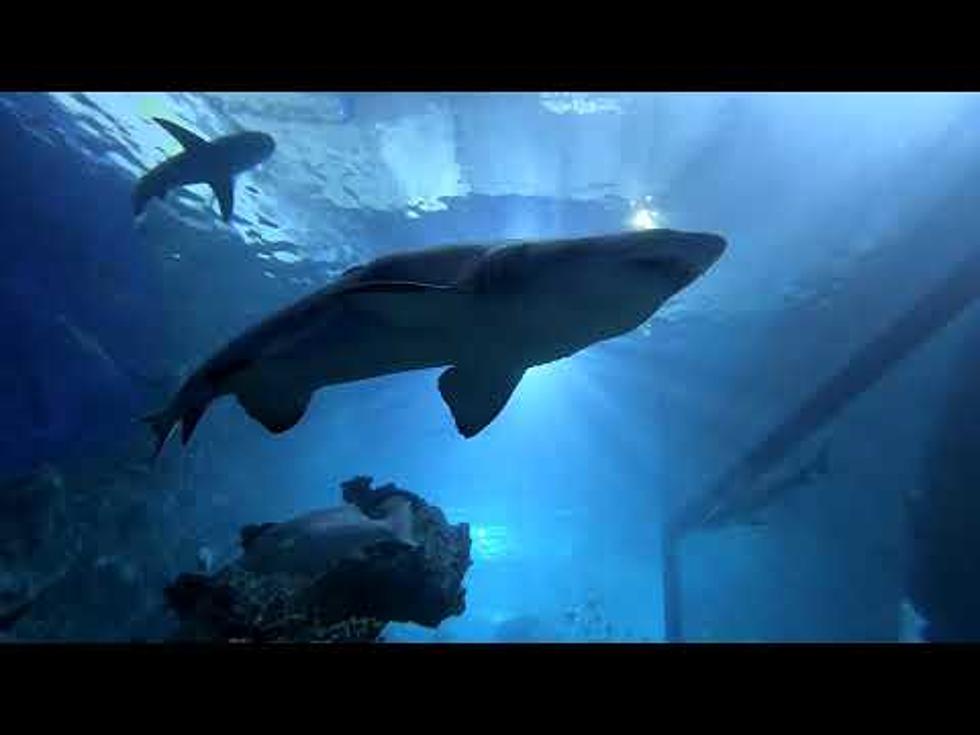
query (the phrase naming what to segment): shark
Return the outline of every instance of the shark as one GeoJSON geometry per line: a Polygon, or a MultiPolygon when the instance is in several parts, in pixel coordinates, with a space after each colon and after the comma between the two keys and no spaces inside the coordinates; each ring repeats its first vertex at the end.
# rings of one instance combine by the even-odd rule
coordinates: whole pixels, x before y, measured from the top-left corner
{"type": "Polygon", "coordinates": [[[236,175],[256,166],[268,158],[275,150],[274,138],[264,132],[246,131],[220,137],[209,141],[171,121],[161,118],[152,119],[180,143],[183,149],[180,153],[163,161],[140,178],[134,190],[133,199],[134,212],[138,216],[152,198],[163,198],[171,189],[190,184],[207,183],[213,191],[224,221],[229,222],[233,216],[234,204],[234,181],[236,175]]]}
{"type": "Polygon", "coordinates": [[[165,408],[144,418],[156,434],[155,458],[180,423],[182,444],[186,444],[209,405],[220,396],[234,395],[247,414],[275,435],[292,429],[305,414],[314,392],[323,387],[409,371],[443,367],[437,387],[462,437],[473,438],[496,419],[529,368],[566,358],[596,343],[623,335],[647,321],[665,302],[704,274],[726,250],[726,240],[717,234],[655,229],[566,239],[441,246],[390,254],[346,270],[333,282],[242,332],[190,374],[165,408]]]}
{"type": "Polygon", "coordinates": [[[705,519],[698,526],[703,529],[716,529],[728,526],[745,526],[763,529],[769,525],[763,514],[778,501],[794,491],[811,485],[826,478],[831,472],[829,456],[830,448],[830,440],[826,440],[820,447],[813,457],[800,465],[796,471],[768,484],[746,487],[741,492],[733,494],[713,508],[705,519]]]}

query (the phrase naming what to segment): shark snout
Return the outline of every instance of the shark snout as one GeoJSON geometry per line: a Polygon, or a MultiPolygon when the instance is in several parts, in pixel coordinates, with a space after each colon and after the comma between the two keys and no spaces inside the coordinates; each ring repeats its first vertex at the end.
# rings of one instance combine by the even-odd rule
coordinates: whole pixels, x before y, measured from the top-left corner
{"type": "Polygon", "coordinates": [[[260,153],[266,157],[270,156],[275,151],[275,142],[272,136],[264,133],[257,133],[257,146],[259,149],[260,153]]]}
{"type": "Polygon", "coordinates": [[[275,150],[275,142],[271,135],[263,133],[257,132],[252,134],[253,136],[250,142],[253,157],[260,162],[270,157],[275,150]]]}
{"type": "Polygon", "coordinates": [[[231,136],[227,140],[228,149],[235,160],[235,167],[240,170],[250,168],[264,161],[272,155],[276,147],[274,139],[266,133],[254,131],[250,131],[231,136]]]}
{"type": "Polygon", "coordinates": [[[711,233],[694,233],[671,231],[663,231],[649,242],[649,247],[637,250],[634,258],[641,264],[662,271],[675,273],[682,282],[689,282],[700,276],[719,259],[727,247],[727,243],[721,236],[711,233]]]}
{"type": "Polygon", "coordinates": [[[722,236],[711,233],[706,233],[701,236],[706,247],[715,253],[715,260],[724,252],[727,247],[727,242],[722,236]]]}
{"type": "Polygon", "coordinates": [[[722,237],[712,233],[684,233],[673,243],[668,257],[676,268],[685,276],[684,280],[689,281],[696,279],[711,267],[721,256],[726,249],[727,243],[722,237]]]}
{"type": "Polygon", "coordinates": [[[706,270],[716,262],[724,252],[727,246],[726,241],[721,236],[711,233],[694,233],[690,235],[691,242],[690,249],[690,262],[702,272],[706,270]]]}

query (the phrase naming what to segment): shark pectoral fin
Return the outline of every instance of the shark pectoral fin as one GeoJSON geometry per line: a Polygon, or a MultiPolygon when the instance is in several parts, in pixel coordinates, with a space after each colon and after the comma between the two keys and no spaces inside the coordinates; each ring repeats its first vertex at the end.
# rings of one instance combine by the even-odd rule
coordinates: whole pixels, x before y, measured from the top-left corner
{"type": "Polygon", "coordinates": [[[173,137],[187,150],[203,145],[207,144],[206,140],[194,133],[182,127],[171,121],[161,118],[155,118],[152,119],[167,131],[173,137]]]}
{"type": "Polygon", "coordinates": [[[218,201],[219,207],[223,220],[227,222],[231,220],[233,214],[234,200],[234,180],[230,177],[220,179],[216,179],[208,182],[214,193],[218,201]]]}
{"type": "Polygon", "coordinates": [[[441,374],[438,382],[440,393],[450,409],[459,432],[466,438],[471,438],[480,432],[499,415],[523,376],[524,368],[499,368],[484,366],[451,367],[441,374]]]}
{"type": "Polygon", "coordinates": [[[313,394],[307,391],[293,391],[271,384],[258,384],[236,393],[239,402],[248,414],[272,433],[282,433],[292,428],[301,420],[307,409],[313,394]]]}

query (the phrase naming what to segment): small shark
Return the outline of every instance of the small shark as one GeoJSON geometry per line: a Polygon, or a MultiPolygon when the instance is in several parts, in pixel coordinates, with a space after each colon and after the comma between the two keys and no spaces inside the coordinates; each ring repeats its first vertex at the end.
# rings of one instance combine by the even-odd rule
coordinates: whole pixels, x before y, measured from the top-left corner
{"type": "Polygon", "coordinates": [[[462,437],[474,437],[498,416],[528,368],[565,358],[595,343],[627,333],[645,322],[665,301],[697,279],[720,257],[727,245],[721,236],[662,229],[561,240],[439,247],[389,255],[346,271],[333,283],[263,321],[229,343],[189,376],[165,410],[144,418],[157,434],[157,455],[180,422],[185,445],[209,404],[221,395],[234,394],[247,413],[274,434],[288,431],[304,416],[313,393],[321,387],[412,370],[444,367],[437,385],[462,437]]]}
{"type": "Polygon", "coordinates": [[[797,471],[759,489],[755,487],[726,499],[712,510],[699,525],[703,528],[718,528],[731,525],[738,525],[754,527],[764,527],[769,524],[759,516],[778,500],[796,489],[807,486],[827,476],[830,472],[829,456],[830,440],[824,443],[813,457],[799,467],[797,471]]]}
{"type": "Polygon", "coordinates": [[[152,118],[184,147],[182,152],[166,160],[145,174],[138,182],[133,195],[134,211],[138,216],[153,197],[161,198],[174,188],[190,184],[207,183],[212,189],[218,202],[223,219],[227,222],[232,219],[234,204],[234,176],[257,165],[269,157],[275,149],[274,139],[266,133],[249,131],[223,136],[210,142],[170,121],[159,118],[152,118]]]}

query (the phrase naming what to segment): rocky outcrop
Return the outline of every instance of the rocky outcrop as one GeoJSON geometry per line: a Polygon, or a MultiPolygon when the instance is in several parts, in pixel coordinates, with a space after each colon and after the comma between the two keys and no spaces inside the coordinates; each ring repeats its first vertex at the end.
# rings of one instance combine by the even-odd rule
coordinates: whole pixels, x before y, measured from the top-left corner
{"type": "Polygon", "coordinates": [[[370,477],[357,477],[341,485],[346,505],[313,513],[286,522],[251,525],[241,530],[242,555],[213,574],[182,574],[165,590],[169,605],[181,620],[180,638],[195,640],[294,641],[377,641],[388,621],[411,622],[434,628],[448,617],[462,614],[466,606],[463,579],[471,563],[469,530],[466,524],[450,525],[441,511],[413,493],[390,484],[372,489],[370,477]],[[408,518],[408,529],[392,531],[398,518],[408,518]]]}

